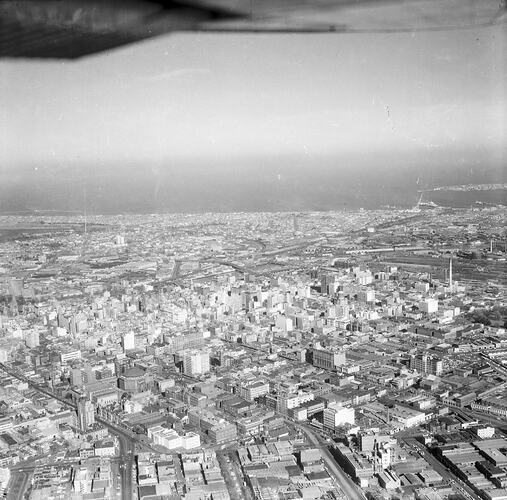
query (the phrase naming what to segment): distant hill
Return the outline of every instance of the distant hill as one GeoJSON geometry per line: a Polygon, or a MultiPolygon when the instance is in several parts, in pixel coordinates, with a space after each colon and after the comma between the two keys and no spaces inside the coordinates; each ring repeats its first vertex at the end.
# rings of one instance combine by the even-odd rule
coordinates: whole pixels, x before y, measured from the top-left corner
{"type": "Polygon", "coordinates": [[[479,204],[494,205],[507,205],[507,189],[493,189],[491,190],[473,190],[465,191],[449,190],[433,191],[425,194],[424,199],[432,201],[437,204],[443,206],[459,208],[464,207],[468,207],[479,204]]]}

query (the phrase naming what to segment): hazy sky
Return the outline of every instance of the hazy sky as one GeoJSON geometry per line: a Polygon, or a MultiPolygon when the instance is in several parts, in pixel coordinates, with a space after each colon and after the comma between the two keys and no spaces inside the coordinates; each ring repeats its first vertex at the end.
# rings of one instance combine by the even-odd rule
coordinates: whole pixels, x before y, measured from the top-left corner
{"type": "Polygon", "coordinates": [[[20,169],[33,172],[71,165],[99,165],[114,169],[126,161],[158,168],[176,164],[183,159],[195,161],[289,155],[311,158],[338,158],[360,152],[365,168],[373,166],[379,154],[390,157],[400,154],[423,155],[464,163],[501,165],[505,157],[507,95],[506,36],[505,24],[500,26],[451,31],[386,34],[253,35],[182,34],[169,35],[73,62],[0,61],[0,171],[4,180],[20,169]]]}
{"type": "Polygon", "coordinates": [[[332,153],[360,149],[368,151],[481,146],[494,153],[505,138],[506,82],[505,26],[447,32],[387,34],[265,35],[171,35],[74,62],[0,62],[1,160],[4,167],[72,160],[170,159],[178,157],[279,152],[332,153]]]}

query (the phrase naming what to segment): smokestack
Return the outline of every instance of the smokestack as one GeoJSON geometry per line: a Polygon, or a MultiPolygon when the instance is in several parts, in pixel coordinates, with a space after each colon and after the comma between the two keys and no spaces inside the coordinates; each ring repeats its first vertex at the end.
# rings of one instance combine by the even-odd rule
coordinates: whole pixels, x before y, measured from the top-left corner
{"type": "Polygon", "coordinates": [[[376,438],[374,439],[373,450],[373,460],[374,474],[376,474],[377,464],[377,450],[378,446],[376,438]]]}
{"type": "Polygon", "coordinates": [[[451,254],[449,265],[449,285],[451,293],[452,293],[453,289],[452,272],[452,256],[451,254]]]}

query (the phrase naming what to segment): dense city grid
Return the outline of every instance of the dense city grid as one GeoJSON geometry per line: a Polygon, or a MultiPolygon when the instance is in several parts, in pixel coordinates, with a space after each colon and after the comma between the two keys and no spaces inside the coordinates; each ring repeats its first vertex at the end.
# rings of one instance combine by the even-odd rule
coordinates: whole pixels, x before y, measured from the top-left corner
{"type": "Polygon", "coordinates": [[[505,207],[480,205],[462,210],[420,205],[411,210],[390,209],[316,213],[247,213],[96,216],[2,216],[0,225],[0,484],[9,499],[86,499],[98,498],[231,499],[503,499],[507,498],[507,336],[505,207]]]}

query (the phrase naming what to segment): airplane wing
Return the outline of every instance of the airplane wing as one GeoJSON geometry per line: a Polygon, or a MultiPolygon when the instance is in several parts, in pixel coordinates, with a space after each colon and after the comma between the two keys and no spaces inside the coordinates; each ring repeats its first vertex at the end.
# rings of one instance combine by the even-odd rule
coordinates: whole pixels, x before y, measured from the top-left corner
{"type": "Polygon", "coordinates": [[[0,58],[51,58],[74,59],[174,31],[196,30],[202,23],[228,19],[233,13],[223,9],[198,3],[169,1],[153,2],[137,0],[0,0],[0,58]]]}
{"type": "Polygon", "coordinates": [[[51,58],[74,59],[163,34],[180,31],[261,32],[388,32],[447,29],[458,29],[502,23],[506,20],[506,0],[496,0],[149,0],[0,0],[0,58],[51,58]]]}

